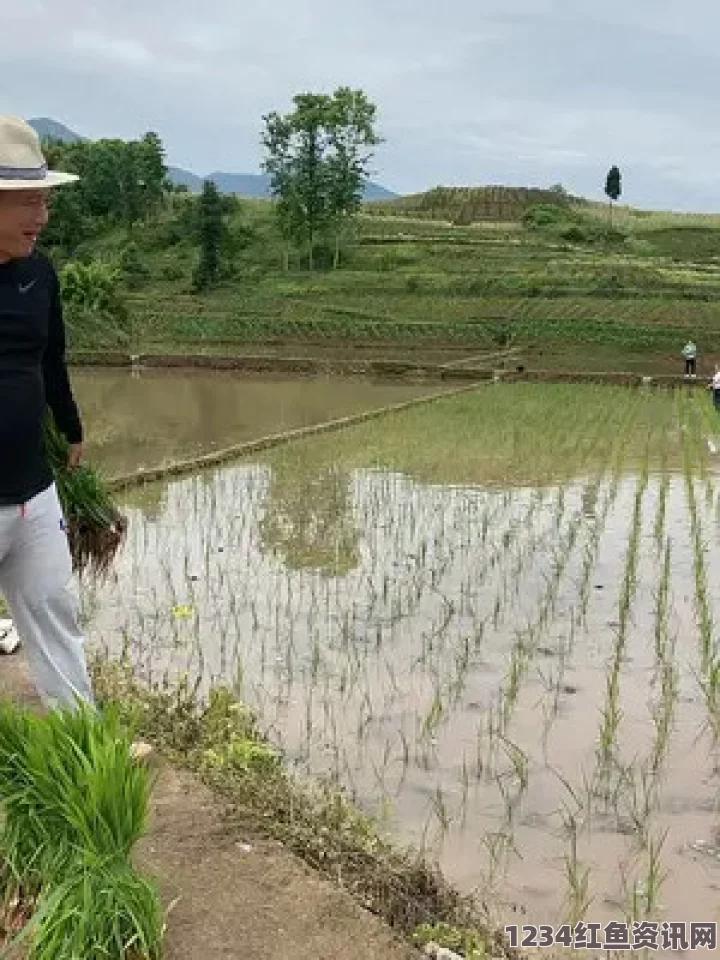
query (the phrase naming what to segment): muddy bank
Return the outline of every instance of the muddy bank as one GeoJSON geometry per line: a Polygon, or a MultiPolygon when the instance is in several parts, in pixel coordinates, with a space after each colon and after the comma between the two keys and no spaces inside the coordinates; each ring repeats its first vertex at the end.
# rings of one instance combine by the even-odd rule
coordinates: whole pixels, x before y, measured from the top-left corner
{"type": "Polygon", "coordinates": [[[132,355],[115,352],[75,352],[70,355],[71,364],[78,367],[107,367],[135,369],[194,370],[230,371],[243,374],[290,374],[300,376],[334,375],[372,377],[390,380],[466,381],[499,380],[510,382],[569,383],[606,383],[611,385],[672,387],[684,384],[690,389],[707,388],[705,379],[688,380],[681,375],[663,373],[651,374],[617,371],[560,370],[527,368],[521,361],[498,360],[497,354],[474,361],[472,355],[442,363],[413,362],[396,359],[359,358],[353,359],[331,356],[288,356],[261,354],[228,356],[200,354],[144,354],[132,355]]]}

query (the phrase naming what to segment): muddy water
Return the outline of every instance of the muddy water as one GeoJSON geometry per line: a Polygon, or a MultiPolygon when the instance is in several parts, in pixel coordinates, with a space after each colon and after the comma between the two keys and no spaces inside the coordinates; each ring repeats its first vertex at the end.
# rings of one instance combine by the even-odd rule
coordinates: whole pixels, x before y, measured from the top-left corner
{"type": "MultiPolygon", "coordinates": [[[[111,584],[87,596],[91,641],[117,653],[123,636],[140,671],[153,682],[187,673],[204,683],[228,682],[258,710],[265,726],[299,769],[330,774],[384,821],[393,836],[425,847],[455,882],[488,898],[504,922],[559,923],[573,910],[586,921],[623,920],[632,896],[647,914],[671,921],[720,921],[720,850],[716,811],[720,782],[701,690],[702,663],[695,607],[695,572],[687,489],[682,474],[613,477],[601,472],[562,487],[490,489],[420,483],[398,473],[332,468],[287,478],[260,462],[217,471],[155,489],[152,499],[129,504],[130,532],[111,584]],[[595,779],[609,665],[620,642],[619,701],[608,776],[595,779]],[[664,551],[670,545],[670,579],[664,616],[657,615],[664,551]],[[634,586],[624,628],[621,601],[626,571],[634,586]],[[663,711],[671,708],[667,752],[660,750],[663,711]],[[587,875],[587,894],[577,882],[573,897],[568,877],[587,875]]],[[[693,485],[705,544],[710,607],[720,614],[720,527],[712,476],[693,485]]]]}
{"type": "Polygon", "coordinates": [[[243,376],[214,372],[167,372],[146,370],[134,375],[127,371],[78,369],[72,372],[74,387],[85,418],[88,436],[88,455],[113,476],[172,461],[186,459],[247,440],[377,408],[441,390],[439,385],[415,385],[337,377],[293,378],[263,375],[243,376]]]}

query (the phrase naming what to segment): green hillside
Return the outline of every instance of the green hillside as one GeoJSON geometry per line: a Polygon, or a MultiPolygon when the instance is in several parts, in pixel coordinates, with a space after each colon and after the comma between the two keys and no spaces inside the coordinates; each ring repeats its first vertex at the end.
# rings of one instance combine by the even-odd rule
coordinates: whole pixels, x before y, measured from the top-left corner
{"type": "MultiPolygon", "coordinates": [[[[331,255],[318,257],[319,269],[309,272],[301,252],[291,253],[286,271],[285,252],[275,228],[273,204],[263,201],[234,202],[228,220],[230,242],[221,282],[207,293],[192,294],[190,281],[198,254],[189,226],[192,197],[172,196],[157,221],[108,230],[82,244],[73,256],[120,262],[129,243],[140,266],[130,270],[126,289],[129,323],[110,329],[74,325],[73,346],[132,347],[133,351],[174,349],[227,351],[281,342],[287,344],[335,344],[349,349],[357,343],[462,346],[470,350],[512,345],[543,352],[549,364],[617,365],[631,353],[676,369],[679,350],[689,335],[697,338],[704,356],[720,350],[720,220],[615,210],[612,228],[607,207],[526,192],[509,191],[504,210],[514,203],[519,218],[503,221],[494,216],[468,225],[454,225],[461,191],[449,190],[375,205],[360,217],[346,243],[339,269],[331,269],[331,255]]],[[[470,203],[492,215],[493,191],[465,191],[470,203]]]]}

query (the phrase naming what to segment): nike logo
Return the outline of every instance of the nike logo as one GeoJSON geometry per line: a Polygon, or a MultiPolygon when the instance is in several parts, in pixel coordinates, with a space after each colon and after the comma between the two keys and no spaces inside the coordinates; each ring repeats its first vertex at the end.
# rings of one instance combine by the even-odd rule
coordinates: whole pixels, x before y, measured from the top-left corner
{"type": "Polygon", "coordinates": [[[35,279],[26,284],[19,284],[18,290],[21,294],[25,294],[29,292],[37,283],[37,279],[35,279]]]}

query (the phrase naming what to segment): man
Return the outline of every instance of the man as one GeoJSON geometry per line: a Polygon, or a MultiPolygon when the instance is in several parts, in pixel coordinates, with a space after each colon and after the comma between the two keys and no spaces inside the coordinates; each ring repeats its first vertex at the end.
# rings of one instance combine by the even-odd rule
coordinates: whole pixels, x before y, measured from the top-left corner
{"type": "Polygon", "coordinates": [[[685,362],[685,377],[696,377],[697,352],[697,346],[691,339],[685,346],[683,350],[683,355],[685,362]]]}
{"type": "MultiPolygon", "coordinates": [[[[82,428],[65,365],[65,341],[58,278],[49,261],[34,249],[48,218],[47,201],[49,188],[78,179],[73,175],[48,172],[36,132],[17,117],[0,117],[0,592],[4,595],[19,639],[25,642],[34,679],[43,701],[53,705],[67,705],[79,698],[92,703],[92,694],[77,617],[77,600],[73,590],[72,566],[58,495],[43,450],[43,422],[47,404],[71,445],[70,468],[79,465],[82,455],[82,428]]],[[[6,652],[18,646],[13,633],[3,639],[6,652]]]]}
{"type": "MultiPolygon", "coordinates": [[[[0,630],[2,649],[10,653],[23,641],[39,694],[47,706],[69,707],[80,701],[94,702],[78,617],[78,602],[64,520],[52,473],[43,451],[43,422],[48,405],[70,445],[69,468],[77,468],[83,457],[83,429],[65,363],[65,335],[58,278],[49,260],[35,250],[36,242],[48,219],[48,190],[79,179],[71,174],[48,171],[37,133],[19,118],[0,116],[0,593],[5,597],[14,630],[0,630]]],[[[148,752],[146,744],[137,745],[137,756],[148,752]]]]}

